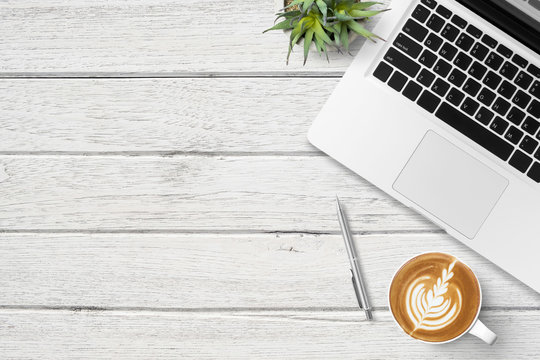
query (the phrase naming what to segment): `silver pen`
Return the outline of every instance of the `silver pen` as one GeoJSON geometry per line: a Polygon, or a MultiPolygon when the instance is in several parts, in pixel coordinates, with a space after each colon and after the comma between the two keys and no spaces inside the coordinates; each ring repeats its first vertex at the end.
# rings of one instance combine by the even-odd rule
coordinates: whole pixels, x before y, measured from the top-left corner
{"type": "Polygon", "coordinates": [[[371,308],[368,301],[367,295],[360,271],[359,262],[348,224],[340,204],[339,199],[336,194],[337,208],[337,214],[348,255],[351,267],[353,285],[360,308],[364,310],[367,320],[372,320],[373,318],[371,308]]]}

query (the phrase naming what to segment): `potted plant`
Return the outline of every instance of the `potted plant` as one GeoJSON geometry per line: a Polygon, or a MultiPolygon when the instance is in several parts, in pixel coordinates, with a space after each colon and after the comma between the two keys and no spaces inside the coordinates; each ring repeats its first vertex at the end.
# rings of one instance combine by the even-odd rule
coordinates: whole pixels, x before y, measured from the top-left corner
{"type": "Polygon", "coordinates": [[[370,10],[371,6],[382,4],[378,2],[362,2],[358,0],[275,0],[278,8],[274,26],[264,31],[277,30],[282,30],[289,34],[289,42],[287,58],[287,65],[292,50],[295,45],[303,45],[304,51],[304,66],[307,60],[310,49],[316,49],[320,54],[324,53],[328,61],[327,46],[337,47],[338,51],[344,50],[348,52],[350,43],[355,40],[357,36],[362,36],[370,40],[383,39],[364,28],[361,22],[390,9],[378,10],[370,10]]]}

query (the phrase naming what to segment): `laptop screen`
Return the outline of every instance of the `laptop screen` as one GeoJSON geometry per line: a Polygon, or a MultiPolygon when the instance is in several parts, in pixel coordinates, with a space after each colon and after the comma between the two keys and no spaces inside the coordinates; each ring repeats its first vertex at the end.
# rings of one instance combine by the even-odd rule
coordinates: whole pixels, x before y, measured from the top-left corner
{"type": "Polygon", "coordinates": [[[540,4],[540,0],[455,0],[457,1],[504,31],[533,50],[540,54],[540,4]],[[534,5],[539,6],[538,10],[534,5]]]}

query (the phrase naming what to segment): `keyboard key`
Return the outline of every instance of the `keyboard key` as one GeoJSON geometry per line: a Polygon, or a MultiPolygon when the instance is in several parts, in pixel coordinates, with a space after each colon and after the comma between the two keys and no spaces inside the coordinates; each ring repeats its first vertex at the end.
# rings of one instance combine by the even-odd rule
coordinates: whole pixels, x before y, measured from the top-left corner
{"type": "Polygon", "coordinates": [[[502,83],[498,89],[497,92],[501,95],[507,99],[510,99],[516,90],[518,88],[506,80],[502,82],[502,83]]]}
{"type": "Polygon", "coordinates": [[[518,106],[523,109],[525,109],[525,108],[531,99],[531,96],[527,94],[521,90],[520,90],[516,92],[512,99],[512,102],[518,106]]]}
{"type": "Polygon", "coordinates": [[[457,15],[454,15],[451,20],[451,22],[464,30],[468,23],[462,18],[457,15]]]}
{"type": "Polygon", "coordinates": [[[513,62],[522,68],[526,68],[528,64],[528,61],[524,58],[517,54],[515,54],[512,59],[513,62]]]}
{"type": "Polygon", "coordinates": [[[533,100],[527,108],[527,112],[537,119],[540,118],[540,102],[536,101],[538,100],[533,100]]]}
{"type": "Polygon", "coordinates": [[[416,22],[416,21],[409,19],[405,24],[403,27],[403,31],[419,42],[422,42],[428,33],[428,30],[421,25],[416,22]]]}
{"type": "Polygon", "coordinates": [[[446,97],[446,100],[450,102],[452,104],[456,106],[456,107],[460,105],[461,101],[464,99],[465,95],[465,94],[455,88],[452,88],[446,97]]]}
{"type": "Polygon", "coordinates": [[[534,76],[535,77],[540,77],[540,68],[539,68],[533,64],[530,64],[528,68],[527,67],[528,72],[534,76]]]}
{"type": "Polygon", "coordinates": [[[432,15],[428,20],[426,24],[428,28],[429,28],[435,32],[439,32],[445,24],[445,20],[439,16],[435,14],[432,14],[432,15]]]}
{"type": "Polygon", "coordinates": [[[512,107],[512,108],[509,112],[506,117],[506,119],[510,121],[516,125],[520,125],[523,120],[525,117],[525,113],[517,108],[516,107],[512,107]]]}
{"type": "Polygon", "coordinates": [[[532,158],[531,158],[520,150],[516,150],[516,151],[508,163],[518,170],[523,173],[525,173],[527,169],[528,169],[532,162],[532,158]]]}
{"type": "Polygon", "coordinates": [[[473,97],[475,97],[480,89],[481,89],[481,84],[471,78],[469,78],[465,83],[464,87],[463,85],[463,90],[468,94],[473,97]]]}
{"type": "Polygon", "coordinates": [[[498,86],[502,80],[502,77],[501,77],[492,71],[489,71],[483,81],[484,84],[493,90],[495,90],[498,86]]]}
{"type": "Polygon", "coordinates": [[[422,90],[422,87],[418,84],[412,80],[411,80],[404,89],[403,91],[403,95],[409,99],[413,101],[415,101],[422,90]]]}
{"type": "Polygon", "coordinates": [[[417,58],[422,50],[422,46],[404,34],[399,33],[393,43],[394,46],[413,58],[417,58]]]}
{"type": "Polygon", "coordinates": [[[460,108],[463,111],[467,114],[471,116],[473,116],[478,108],[479,108],[479,103],[468,97],[467,97],[463,103],[462,104],[460,108]]]}
{"type": "Polygon", "coordinates": [[[431,113],[433,113],[437,108],[437,107],[441,101],[439,97],[427,90],[424,90],[424,91],[416,103],[426,110],[431,113]]]}
{"type": "Polygon", "coordinates": [[[403,87],[407,81],[408,79],[406,76],[398,71],[396,71],[392,76],[388,82],[388,85],[395,90],[399,92],[403,87]]]}
{"type": "Polygon", "coordinates": [[[497,46],[498,42],[494,39],[488,35],[486,34],[484,34],[481,41],[485,44],[494,49],[497,46]]]}
{"type": "Polygon", "coordinates": [[[435,52],[437,51],[443,42],[443,39],[432,33],[430,33],[427,38],[424,44],[430,49],[435,52]]]}
{"type": "Polygon", "coordinates": [[[539,142],[535,140],[531,137],[527,135],[522,141],[519,146],[521,150],[529,154],[532,154],[537,147],[539,142]]]}
{"type": "Polygon", "coordinates": [[[533,117],[528,116],[523,123],[521,127],[528,133],[532,135],[536,134],[536,133],[540,127],[540,122],[532,118],[533,117]]]}
{"type": "Polygon", "coordinates": [[[533,77],[526,73],[522,71],[520,71],[516,78],[515,77],[514,83],[523,89],[527,90],[533,80],[533,77]]]}
{"type": "Polygon", "coordinates": [[[425,49],[421,55],[419,59],[419,62],[428,68],[431,68],[437,59],[439,57],[432,52],[426,49],[425,49]]]}
{"type": "Polygon", "coordinates": [[[482,31],[471,24],[467,27],[466,31],[474,37],[478,39],[480,39],[483,33],[482,31]]]}
{"type": "Polygon", "coordinates": [[[472,59],[471,57],[466,54],[462,52],[460,52],[455,58],[453,63],[459,68],[463,70],[466,70],[469,66],[473,60],[472,59]]]}
{"type": "Polygon", "coordinates": [[[430,14],[430,11],[425,7],[419,4],[415,9],[412,14],[412,17],[419,21],[420,23],[424,23],[430,14]]]}
{"type": "Polygon", "coordinates": [[[427,87],[431,86],[431,85],[434,80],[436,76],[433,73],[426,69],[422,69],[416,79],[419,83],[427,87]]]}
{"type": "Polygon", "coordinates": [[[503,139],[499,137],[483,126],[471,118],[447,103],[444,101],[435,114],[437,118],[438,118],[487,150],[496,156],[505,161],[509,158],[513,150],[513,146],[503,139]]]}
{"type": "Polygon", "coordinates": [[[451,15],[452,17],[452,12],[445,7],[441,5],[439,5],[436,10],[437,13],[443,17],[447,19],[450,19],[451,15]]]}
{"type": "Polygon", "coordinates": [[[461,87],[461,86],[466,79],[467,78],[466,74],[457,69],[453,69],[448,78],[449,82],[456,86],[457,87],[461,87]]]}
{"type": "Polygon", "coordinates": [[[471,53],[471,55],[480,61],[483,61],[489,52],[489,49],[485,46],[478,42],[473,46],[473,47],[470,53],[471,53]]]}
{"type": "Polygon", "coordinates": [[[438,3],[434,0],[422,0],[421,2],[425,5],[432,9],[436,9],[435,8],[437,4],[438,3]]]}
{"type": "Polygon", "coordinates": [[[508,79],[511,80],[514,78],[518,71],[518,67],[513,64],[509,62],[505,62],[504,64],[499,71],[499,73],[508,79]]]}
{"type": "Polygon", "coordinates": [[[509,123],[500,117],[498,115],[493,121],[490,126],[491,129],[500,135],[503,135],[509,125],[509,123]]]}
{"type": "Polygon", "coordinates": [[[535,158],[539,160],[540,160],[540,148],[534,155],[535,158]]]}
{"type": "Polygon", "coordinates": [[[500,97],[498,97],[492,107],[492,108],[494,111],[502,116],[504,116],[510,107],[511,106],[509,102],[500,97]]]}
{"type": "Polygon", "coordinates": [[[447,23],[444,27],[441,33],[442,37],[446,39],[451,42],[453,42],[459,34],[460,32],[458,28],[453,25],[449,23],[447,23]]]}
{"type": "Polygon", "coordinates": [[[498,48],[497,46],[497,52],[504,56],[504,57],[509,58],[513,55],[513,52],[509,48],[502,44],[499,44],[498,48]]]}
{"type": "Polygon", "coordinates": [[[529,90],[530,95],[531,94],[538,99],[540,99],[540,83],[537,79],[537,81],[535,81],[529,90]]]}
{"type": "Polygon", "coordinates": [[[421,67],[419,64],[394,48],[390,48],[385,55],[384,58],[387,62],[394,66],[398,69],[402,71],[409,76],[412,77],[416,76],[421,67]]]}
{"type": "Polygon", "coordinates": [[[533,180],[538,183],[540,183],[540,163],[536,162],[535,162],[527,174],[527,176],[533,180]]]}
{"type": "Polygon", "coordinates": [[[498,70],[504,61],[504,59],[502,57],[497,54],[493,52],[491,52],[485,61],[486,65],[493,69],[494,70],[498,70]]]}
{"type": "Polygon", "coordinates": [[[511,126],[504,136],[505,138],[506,139],[515,145],[517,145],[523,136],[525,134],[515,126],[511,126]]]}
{"type": "Polygon", "coordinates": [[[477,98],[480,102],[488,107],[490,106],[496,97],[496,94],[488,89],[487,88],[483,88],[477,98]]]}
{"type": "Polygon", "coordinates": [[[478,112],[475,117],[476,120],[485,125],[488,125],[491,121],[491,120],[495,114],[483,106],[478,112]]]}
{"type": "Polygon", "coordinates": [[[439,60],[436,64],[433,69],[435,73],[444,78],[446,77],[452,68],[452,66],[447,62],[445,60],[439,59],[439,60]]]}
{"type": "Polygon", "coordinates": [[[466,52],[468,52],[471,47],[474,43],[474,39],[468,35],[464,33],[462,33],[458,38],[456,42],[456,45],[460,48],[466,52]]]}
{"type": "Polygon", "coordinates": [[[449,61],[451,61],[457,53],[458,49],[449,43],[446,42],[442,47],[439,52],[439,55],[445,59],[449,61]]]}
{"type": "Polygon", "coordinates": [[[469,74],[478,80],[481,80],[486,72],[487,68],[479,62],[475,61],[471,66],[468,71],[469,74]]]}
{"type": "Polygon", "coordinates": [[[441,79],[437,79],[431,88],[432,91],[438,95],[442,97],[444,97],[444,96],[450,87],[450,84],[441,79]]]}

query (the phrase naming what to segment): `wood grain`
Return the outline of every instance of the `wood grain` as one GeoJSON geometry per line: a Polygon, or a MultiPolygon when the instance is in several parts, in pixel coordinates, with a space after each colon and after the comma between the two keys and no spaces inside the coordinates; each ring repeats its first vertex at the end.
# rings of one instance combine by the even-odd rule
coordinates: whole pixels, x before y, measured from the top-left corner
{"type": "MultiPolygon", "coordinates": [[[[338,54],[334,49],[330,54],[330,63],[313,53],[306,67],[302,67],[302,51],[295,51],[289,65],[285,65],[288,38],[280,31],[262,34],[263,30],[273,25],[275,10],[273,0],[241,1],[216,0],[212,1],[184,0],[98,0],[90,2],[82,0],[31,0],[22,2],[17,0],[5,0],[0,3],[0,71],[6,75],[17,73],[38,76],[50,76],[54,73],[73,73],[77,76],[116,75],[120,73],[136,76],[135,72],[179,75],[195,72],[215,73],[232,72],[282,72],[290,74],[300,71],[305,73],[320,72],[341,74],[351,62],[353,56],[338,54]]],[[[364,42],[360,39],[352,45],[351,53],[355,54],[364,42]]],[[[373,27],[374,21],[367,26],[373,27]]]]}
{"type": "Polygon", "coordinates": [[[195,231],[285,232],[289,231],[312,232],[338,232],[335,211],[335,193],[339,193],[348,209],[351,222],[358,225],[357,231],[440,231],[435,226],[330,159],[324,157],[280,156],[190,156],[169,157],[135,156],[0,156],[0,163],[9,177],[1,183],[0,193],[3,203],[0,209],[0,229],[12,231],[31,230],[63,231],[78,230],[92,231],[131,230],[195,231]]]}
{"type": "MultiPolygon", "coordinates": [[[[0,272],[3,278],[0,305],[21,306],[178,309],[234,308],[296,309],[315,308],[334,309],[358,307],[351,283],[348,261],[341,236],[335,235],[275,234],[235,234],[225,235],[203,234],[0,234],[0,272]]],[[[470,265],[476,272],[481,282],[485,307],[492,309],[505,309],[509,306],[520,308],[539,308],[540,295],[448,236],[440,234],[376,235],[355,237],[371,302],[376,309],[387,309],[387,288],[396,269],[408,258],[422,252],[437,250],[452,253],[470,265]]]]}
{"type": "Polygon", "coordinates": [[[0,342],[3,359],[26,359],[30,358],[53,359],[170,359],[174,358],[191,359],[211,359],[220,358],[243,359],[359,359],[432,359],[436,358],[453,359],[535,359],[540,352],[540,346],[537,340],[537,325],[540,320],[538,312],[510,310],[506,312],[483,311],[480,318],[500,336],[495,346],[488,346],[469,334],[451,344],[438,346],[420,343],[406,336],[395,324],[388,312],[374,312],[375,322],[365,322],[358,311],[340,312],[317,312],[267,311],[211,313],[203,312],[170,313],[92,312],[4,310],[0,312],[0,342]]]}
{"type": "Polygon", "coordinates": [[[68,80],[0,80],[0,152],[9,153],[32,152],[67,152],[71,153],[106,152],[158,152],[163,153],[186,152],[237,152],[280,153],[317,152],[306,140],[306,132],[339,79],[238,78],[234,79],[134,79],[114,80],[110,79],[68,80]]]}

